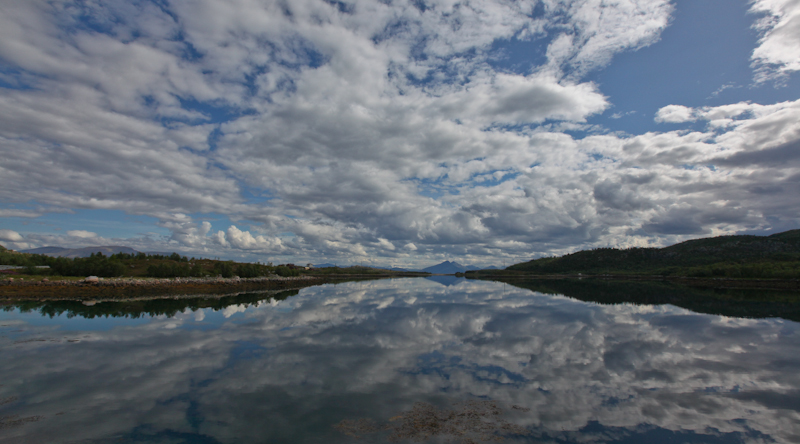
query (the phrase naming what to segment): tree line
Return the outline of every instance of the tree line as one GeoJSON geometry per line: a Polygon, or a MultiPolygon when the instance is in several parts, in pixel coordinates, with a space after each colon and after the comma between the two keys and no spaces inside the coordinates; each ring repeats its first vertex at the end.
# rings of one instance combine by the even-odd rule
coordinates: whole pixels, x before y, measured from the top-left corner
{"type": "Polygon", "coordinates": [[[227,278],[238,276],[244,278],[260,277],[275,274],[282,276],[297,276],[301,273],[296,267],[283,265],[275,266],[270,263],[238,263],[231,261],[224,261],[190,258],[174,253],[168,255],[139,253],[135,254],[119,253],[107,256],[100,252],[94,253],[85,258],[75,258],[53,257],[41,254],[26,254],[9,251],[0,247],[0,264],[24,267],[25,274],[40,275],[81,276],[116,277],[135,275],[163,278],[221,276],[227,278]],[[36,268],[45,266],[50,268],[36,268]]]}

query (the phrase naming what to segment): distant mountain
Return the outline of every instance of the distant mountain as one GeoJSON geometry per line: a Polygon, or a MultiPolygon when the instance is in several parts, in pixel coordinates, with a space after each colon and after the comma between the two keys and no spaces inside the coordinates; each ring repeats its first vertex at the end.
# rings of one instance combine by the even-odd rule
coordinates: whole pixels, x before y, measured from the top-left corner
{"type": "Polygon", "coordinates": [[[316,268],[327,268],[336,267],[336,265],[334,264],[329,263],[325,263],[323,264],[313,264],[313,267],[316,268]]]}
{"type": "Polygon", "coordinates": [[[53,256],[57,256],[61,253],[66,251],[70,251],[70,249],[59,247],[47,246],[49,247],[42,247],[33,249],[23,250],[19,251],[23,253],[37,254],[41,254],[53,256]]]}
{"type": "Polygon", "coordinates": [[[445,261],[441,263],[421,270],[421,271],[436,274],[449,274],[462,273],[466,271],[471,271],[487,269],[496,269],[496,267],[480,267],[473,265],[462,265],[456,262],[445,261]]]}
{"type": "Polygon", "coordinates": [[[96,253],[100,252],[105,255],[108,256],[119,253],[134,254],[138,254],[138,251],[128,247],[120,246],[108,246],[88,247],[73,249],[52,246],[43,247],[21,251],[22,253],[39,254],[55,257],[78,258],[89,257],[92,253],[96,253]]]}
{"type": "Polygon", "coordinates": [[[442,263],[422,269],[423,272],[428,272],[434,274],[449,274],[462,273],[470,269],[468,266],[465,266],[453,261],[444,261],[442,263]]]}
{"type": "Polygon", "coordinates": [[[422,271],[431,273],[436,274],[453,274],[466,271],[467,269],[466,267],[456,262],[444,261],[442,263],[422,269],[422,271]]]}

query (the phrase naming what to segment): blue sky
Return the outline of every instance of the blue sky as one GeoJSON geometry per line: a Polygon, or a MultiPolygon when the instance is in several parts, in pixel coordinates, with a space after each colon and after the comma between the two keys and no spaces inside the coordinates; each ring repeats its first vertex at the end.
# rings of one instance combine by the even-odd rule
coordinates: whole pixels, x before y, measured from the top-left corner
{"type": "Polygon", "coordinates": [[[723,1],[719,0],[561,0],[291,1],[19,1],[3,2],[0,11],[0,243],[16,250],[44,246],[126,245],[141,250],[278,262],[337,262],[420,267],[447,260],[489,265],[596,247],[661,246],[691,238],[738,233],[770,233],[799,227],[800,71],[800,5],[794,0],[723,1]]]}

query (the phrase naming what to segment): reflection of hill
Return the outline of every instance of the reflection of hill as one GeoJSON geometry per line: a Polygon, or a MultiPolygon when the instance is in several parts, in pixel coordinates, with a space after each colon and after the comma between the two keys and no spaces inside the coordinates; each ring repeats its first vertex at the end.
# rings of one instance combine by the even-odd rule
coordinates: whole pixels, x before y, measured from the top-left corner
{"type": "Polygon", "coordinates": [[[549,294],[560,294],[583,301],[604,304],[619,304],[628,303],[640,305],[659,305],[670,304],[696,312],[734,317],[761,318],[777,317],[800,322],[800,295],[796,292],[787,292],[757,289],[718,289],[696,288],[659,281],[610,281],[595,279],[563,279],[541,280],[495,279],[518,287],[549,294]]]}
{"type": "Polygon", "coordinates": [[[271,299],[282,300],[300,293],[298,289],[291,290],[245,293],[230,296],[218,297],[199,297],[147,299],[98,302],[89,306],[80,301],[69,300],[53,301],[23,301],[2,307],[6,310],[18,309],[23,312],[38,312],[45,316],[53,317],[65,314],[69,317],[79,316],[84,318],[107,317],[114,317],[137,318],[144,316],[155,316],[164,315],[171,317],[188,309],[193,310],[209,308],[218,311],[233,305],[256,305],[260,302],[271,299]]]}

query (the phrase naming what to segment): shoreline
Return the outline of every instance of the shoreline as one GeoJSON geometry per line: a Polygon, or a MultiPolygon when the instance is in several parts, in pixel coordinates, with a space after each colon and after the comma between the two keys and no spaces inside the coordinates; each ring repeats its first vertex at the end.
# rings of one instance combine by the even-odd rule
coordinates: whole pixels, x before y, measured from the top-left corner
{"type": "Polygon", "coordinates": [[[77,280],[0,280],[0,303],[30,300],[114,300],[152,298],[195,297],[199,295],[218,297],[235,293],[296,289],[353,279],[398,277],[391,275],[345,275],[339,276],[260,277],[256,278],[107,278],[95,281],[77,280]]]}
{"type": "MultiPolygon", "coordinates": [[[[106,278],[95,281],[79,280],[13,280],[0,279],[0,303],[30,300],[40,301],[51,300],[65,300],[88,301],[200,297],[218,298],[226,295],[275,290],[279,291],[347,281],[410,277],[421,277],[414,274],[381,274],[319,275],[307,275],[295,277],[221,278],[217,277],[195,278],[106,278]]],[[[641,275],[584,275],[570,274],[556,275],[478,274],[468,273],[466,279],[503,281],[518,280],[581,280],[634,281],[663,281],[704,288],[800,291],[800,280],[708,278],[676,277],[641,275]]]]}

